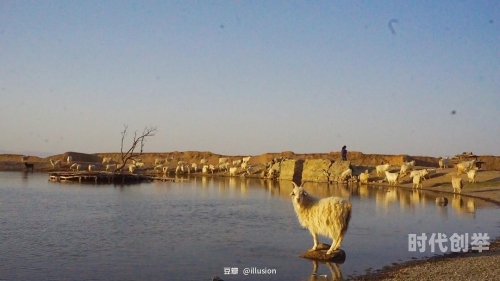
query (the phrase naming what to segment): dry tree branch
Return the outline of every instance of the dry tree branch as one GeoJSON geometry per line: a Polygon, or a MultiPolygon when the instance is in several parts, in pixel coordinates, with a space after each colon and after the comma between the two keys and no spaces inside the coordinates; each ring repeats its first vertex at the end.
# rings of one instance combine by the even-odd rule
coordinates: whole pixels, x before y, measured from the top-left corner
{"type": "Polygon", "coordinates": [[[156,127],[145,127],[142,133],[139,137],[136,130],[134,133],[133,141],[130,147],[125,154],[123,151],[124,147],[124,141],[127,135],[128,126],[124,124],[124,129],[121,133],[122,137],[121,142],[121,164],[118,165],[117,170],[123,169],[126,165],[129,160],[134,160],[134,158],[143,154],[144,148],[144,144],[147,137],[155,136],[155,132],[157,131],[156,127]],[[138,144],[140,144],[140,152],[137,154],[133,154],[138,144]]]}

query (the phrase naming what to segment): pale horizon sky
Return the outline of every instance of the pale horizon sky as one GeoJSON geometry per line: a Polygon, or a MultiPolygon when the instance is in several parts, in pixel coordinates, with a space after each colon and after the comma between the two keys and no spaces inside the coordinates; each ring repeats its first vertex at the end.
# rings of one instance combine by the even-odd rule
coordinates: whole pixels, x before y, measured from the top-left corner
{"type": "Polygon", "coordinates": [[[0,1],[0,153],[37,152],[41,154],[75,151],[88,153],[119,152],[122,127],[140,131],[146,126],[157,126],[158,133],[146,143],[145,152],[206,151],[226,155],[257,155],[270,152],[323,153],[340,150],[344,144],[349,151],[379,154],[405,154],[419,156],[451,156],[468,150],[478,155],[500,155],[500,2],[492,1],[0,1]]]}

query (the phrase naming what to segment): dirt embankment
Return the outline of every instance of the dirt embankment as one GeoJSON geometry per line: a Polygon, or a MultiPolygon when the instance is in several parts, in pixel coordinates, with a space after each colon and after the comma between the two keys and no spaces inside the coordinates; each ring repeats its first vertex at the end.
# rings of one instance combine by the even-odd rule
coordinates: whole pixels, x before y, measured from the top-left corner
{"type": "MultiPolygon", "coordinates": [[[[348,160],[350,160],[352,165],[361,166],[375,166],[381,164],[388,163],[392,165],[400,165],[404,162],[414,160],[416,161],[416,166],[429,167],[438,167],[439,158],[424,156],[394,155],[372,154],[364,154],[360,152],[352,151],[348,153],[348,160]]],[[[199,163],[202,158],[206,159],[209,164],[218,164],[219,157],[227,157],[229,162],[240,159],[249,155],[223,155],[205,151],[185,151],[183,152],[175,151],[173,152],[145,153],[139,157],[144,163],[152,165],[156,158],[164,159],[168,158],[172,158],[172,163],[174,164],[181,160],[190,163],[199,163]]],[[[72,156],[73,162],[92,163],[98,163],[102,162],[102,157],[111,157],[115,163],[120,160],[120,153],[103,153],[87,154],[75,152],[67,152],[59,154],[44,158],[34,156],[30,156],[28,163],[35,163],[35,170],[42,171],[47,170],[52,168],[49,159],[54,161],[59,160],[64,163],[67,163],[67,157],[72,156]]],[[[268,153],[251,156],[250,165],[269,163],[274,158],[281,157],[298,160],[315,159],[341,160],[340,152],[320,153],[296,154],[290,151],[286,151],[279,153],[268,153]]],[[[13,154],[0,154],[0,170],[24,170],[24,165],[21,161],[21,155],[13,154]]],[[[500,170],[500,156],[487,156],[478,156],[478,161],[483,162],[482,168],[486,170],[500,170]]]]}

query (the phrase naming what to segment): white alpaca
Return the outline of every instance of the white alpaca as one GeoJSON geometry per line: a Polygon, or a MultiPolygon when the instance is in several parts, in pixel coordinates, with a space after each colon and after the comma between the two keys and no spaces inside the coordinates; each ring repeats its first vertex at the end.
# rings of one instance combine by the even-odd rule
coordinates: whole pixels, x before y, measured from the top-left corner
{"type": "Polygon", "coordinates": [[[129,167],[129,172],[133,174],[135,170],[136,166],[134,165],[129,165],[128,169],[129,167]]]}
{"type": "Polygon", "coordinates": [[[459,175],[463,173],[467,173],[470,170],[475,166],[476,160],[472,160],[470,161],[462,162],[456,165],[457,171],[457,175],[459,175]]]}
{"type": "Polygon", "coordinates": [[[359,179],[360,183],[363,184],[368,184],[369,178],[369,172],[367,169],[365,172],[360,174],[359,179]]]}
{"type": "Polygon", "coordinates": [[[383,164],[385,165],[380,165],[376,166],[376,172],[378,177],[381,177],[379,176],[384,175],[385,172],[390,168],[390,164],[383,164]]]}
{"type": "Polygon", "coordinates": [[[412,188],[420,188],[418,187],[422,188],[422,176],[420,175],[415,175],[413,178],[413,183],[412,188]]]}
{"type": "Polygon", "coordinates": [[[475,183],[476,181],[476,171],[478,170],[472,169],[467,172],[469,183],[475,183]]]}
{"type": "Polygon", "coordinates": [[[342,172],[339,178],[340,181],[345,181],[351,178],[352,176],[352,168],[351,170],[350,168],[342,172]]]}
{"type": "Polygon", "coordinates": [[[211,171],[212,175],[216,169],[214,165],[209,165],[209,170],[211,171]]]}
{"type": "Polygon", "coordinates": [[[424,169],[420,170],[415,170],[410,173],[410,179],[411,179],[417,175],[420,175],[422,178],[422,180],[425,180],[425,177],[430,174],[429,173],[427,169],[424,169]]]}
{"type": "Polygon", "coordinates": [[[23,155],[21,158],[21,162],[23,163],[27,162],[30,156],[28,155],[23,155]]]}
{"type": "Polygon", "coordinates": [[[154,171],[157,171],[158,172],[163,170],[164,166],[160,164],[161,165],[157,165],[154,167],[154,171]]]}
{"type": "Polygon", "coordinates": [[[276,173],[277,174],[275,169],[271,168],[270,168],[268,172],[267,178],[272,179],[273,179],[276,177],[276,173]]]}
{"type": "Polygon", "coordinates": [[[401,178],[402,177],[403,177],[414,167],[407,164],[409,163],[405,163],[401,165],[401,168],[399,173],[401,178]]]}
{"type": "Polygon", "coordinates": [[[54,161],[51,159],[49,159],[50,162],[53,168],[60,167],[61,163],[61,161],[59,160],[54,161]]]}
{"type": "Polygon", "coordinates": [[[229,170],[229,175],[232,176],[236,176],[236,173],[238,169],[238,167],[231,167],[229,170]]]}
{"type": "Polygon", "coordinates": [[[440,159],[439,162],[439,166],[441,169],[448,168],[450,160],[449,159],[447,155],[444,159],[440,159]]]}
{"type": "Polygon", "coordinates": [[[326,254],[332,254],[333,251],[339,248],[342,242],[344,235],[347,230],[351,215],[352,205],[343,198],[335,197],[331,197],[320,199],[310,195],[303,189],[302,185],[298,186],[293,182],[294,187],[291,193],[293,206],[300,224],[304,227],[308,229],[313,237],[314,244],[312,250],[316,250],[318,246],[318,234],[326,236],[332,239],[332,245],[326,254]]]}
{"type": "Polygon", "coordinates": [[[116,170],[117,166],[116,164],[110,164],[106,165],[106,171],[109,171],[114,172],[116,170]]]}
{"type": "Polygon", "coordinates": [[[386,171],[385,172],[386,178],[389,184],[394,185],[398,184],[399,174],[400,173],[393,173],[386,171]]]}
{"type": "Polygon", "coordinates": [[[452,177],[452,182],[453,192],[456,192],[461,193],[462,189],[464,185],[463,181],[461,177],[452,177]]]}

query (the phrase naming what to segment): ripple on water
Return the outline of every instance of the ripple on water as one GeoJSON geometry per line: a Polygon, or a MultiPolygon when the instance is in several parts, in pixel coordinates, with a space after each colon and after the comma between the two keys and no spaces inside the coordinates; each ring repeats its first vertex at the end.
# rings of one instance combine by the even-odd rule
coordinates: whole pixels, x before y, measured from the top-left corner
{"type": "MultiPolygon", "coordinates": [[[[73,185],[48,183],[45,174],[30,174],[28,182],[17,173],[0,173],[0,227],[2,267],[9,270],[0,270],[0,280],[70,280],[77,278],[84,280],[158,280],[167,278],[171,280],[207,280],[215,275],[223,276],[223,267],[247,267],[258,266],[278,269],[277,276],[259,276],[261,280],[307,280],[314,267],[313,263],[297,256],[312,246],[312,238],[308,231],[300,227],[288,197],[292,187],[289,182],[270,184],[266,181],[242,179],[213,178],[182,183],[144,184],[126,187],[73,185]]],[[[433,194],[385,187],[350,187],[315,184],[305,184],[310,193],[320,197],[349,195],[353,208],[352,219],[342,247],[347,252],[347,261],[339,267],[344,276],[400,261],[432,254],[408,253],[408,233],[442,232],[447,234],[469,232],[490,232],[492,238],[499,233],[498,208],[477,200],[473,212],[468,211],[464,198],[450,198],[451,204],[444,208],[435,206],[433,194]]],[[[325,264],[319,264],[318,274],[331,274],[325,264]]]]}

